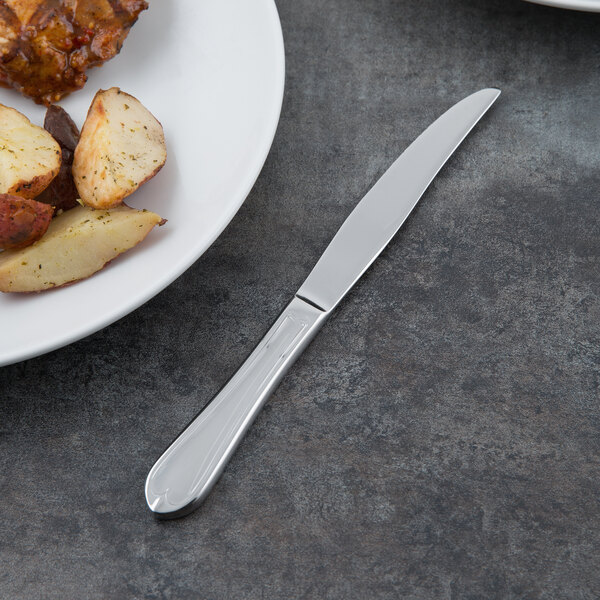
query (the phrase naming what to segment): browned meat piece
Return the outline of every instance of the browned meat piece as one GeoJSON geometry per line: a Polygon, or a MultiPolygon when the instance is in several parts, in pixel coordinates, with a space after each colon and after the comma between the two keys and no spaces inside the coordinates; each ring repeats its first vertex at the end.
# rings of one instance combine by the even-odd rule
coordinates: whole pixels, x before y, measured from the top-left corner
{"type": "Polygon", "coordinates": [[[36,200],[54,206],[56,210],[67,210],[78,205],[77,200],[79,196],[72,174],[72,167],[75,149],[79,140],[79,131],[76,125],[66,111],[57,105],[50,105],[47,110],[44,122],[44,129],[49,132],[61,147],[62,157],[60,169],[58,174],[36,200]]]}
{"type": "Polygon", "coordinates": [[[11,86],[40,103],[48,105],[72,91],[82,88],[87,78],[85,72],[87,68],[103,64],[118,53],[130,29],[136,21],[139,13],[148,7],[146,0],[0,0],[0,84],[11,86]]]}

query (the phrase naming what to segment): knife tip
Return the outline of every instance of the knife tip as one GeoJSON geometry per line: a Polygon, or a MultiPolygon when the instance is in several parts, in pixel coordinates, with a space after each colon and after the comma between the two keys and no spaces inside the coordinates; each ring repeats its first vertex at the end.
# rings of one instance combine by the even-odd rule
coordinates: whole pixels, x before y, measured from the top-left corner
{"type": "Polygon", "coordinates": [[[491,87],[486,89],[482,91],[485,91],[491,93],[494,97],[494,99],[498,98],[501,94],[501,90],[498,88],[491,87]]]}
{"type": "Polygon", "coordinates": [[[477,98],[477,100],[483,102],[486,111],[497,99],[501,95],[501,90],[497,88],[489,87],[491,88],[484,88],[472,94],[469,98],[477,98]]]}

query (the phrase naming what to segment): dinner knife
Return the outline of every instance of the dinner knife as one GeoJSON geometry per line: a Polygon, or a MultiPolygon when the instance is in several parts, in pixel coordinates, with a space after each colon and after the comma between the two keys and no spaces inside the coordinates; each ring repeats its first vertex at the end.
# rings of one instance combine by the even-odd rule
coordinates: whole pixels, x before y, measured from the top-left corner
{"type": "Polygon", "coordinates": [[[267,399],[289,368],[309,343],[338,304],[395,235],[440,169],[501,93],[496,89],[483,89],[458,102],[425,130],[402,154],[354,208],[291,301],[237,372],[158,459],[147,476],[145,490],[148,507],[158,518],[177,518],[187,514],[199,506],[209,493],[235,450],[267,399]]]}

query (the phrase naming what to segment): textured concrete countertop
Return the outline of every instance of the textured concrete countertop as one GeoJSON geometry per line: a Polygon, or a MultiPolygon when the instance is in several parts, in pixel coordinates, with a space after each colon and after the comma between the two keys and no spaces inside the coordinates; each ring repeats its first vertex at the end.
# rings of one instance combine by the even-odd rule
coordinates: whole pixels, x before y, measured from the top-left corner
{"type": "Polygon", "coordinates": [[[0,597],[4,599],[184,599],[546,598],[592,599],[600,596],[600,15],[567,12],[511,0],[278,0],[287,51],[287,82],[281,122],[266,166],[242,209],[214,246],[180,279],[139,310],[97,334],[46,356],[0,369],[0,597]],[[409,222],[307,350],[274,395],[203,507],[183,521],[159,523],[147,511],[142,490],[146,472],[163,448],[233,372],[290,297],[354,204],[423,128],[464,95],[486,86],[501,87],[503,96],[437,178],[409,222]]]}

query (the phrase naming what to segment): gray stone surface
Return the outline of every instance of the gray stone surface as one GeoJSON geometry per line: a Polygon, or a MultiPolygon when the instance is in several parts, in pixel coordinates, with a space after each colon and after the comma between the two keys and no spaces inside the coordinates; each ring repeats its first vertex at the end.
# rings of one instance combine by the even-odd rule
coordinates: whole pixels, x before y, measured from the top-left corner
{"type": "Polygon", "coordinates": [[[287,86],[280,127],[263,172],[242,209],[215,245],[179,280],[136,312],[92,337],[48,355],[0,370],[0,598],[17,599],[496,598],[600,598],[600,263],[600,15],[570,13],[511,0],[278,0],[287,50],[287,86]],[[156,523],[144,505],[143,483],[148,468],[168,442],[225,381],[278,313],[355,203],[400,152],[431,121],[464,95],[484,86],[502,87],[503,97],[439,176],[406,226],[283,381],[202,509],[178,522],[156,523]]]}

